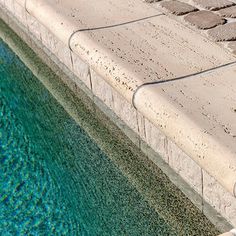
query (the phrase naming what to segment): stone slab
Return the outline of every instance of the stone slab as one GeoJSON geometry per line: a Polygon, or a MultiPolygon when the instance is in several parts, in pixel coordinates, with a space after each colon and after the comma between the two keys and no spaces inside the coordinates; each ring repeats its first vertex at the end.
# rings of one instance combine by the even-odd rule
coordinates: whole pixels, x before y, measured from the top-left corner
{"type": "Polygon", "coordinates": [[[193,6],[183,2],[177,1],[166,1],[165,3],[165,1],[160,4],[160,5],[166,9],[173,14],[178,15],[182,15],[192,12],[197,11],[198,9],[194,7],[193,6]]]}
{"type": "Polygon", "coordinates": [[[219,10],[218,12],[221,16],[231,18],[236,18],[236,6],[231,6],[233,7],[229,7],[224,9],[219,10]]]}
{"type": "Polygon", "coordinates": [[[236,173],[236,116],[235,109],[236,67],[236,63],[231,65],[200,74],[174,80],[166,82],[146,85],[141,87],[135,95],[134,100],[135,107],[147,118],[163,132],[170,139],[199,165],[213,176],[233,195],[235,195],[236,173]]]}
{"type": "Polygon", "coordinates": [[[134,0],[128,0],[126,1],[122,0],[115,3],[105,0],[101,0],[98,2],[94,2],[94,0],[86,0],[88,1],[80,0],[75,1],[73,0],[62,1],[48,0],[30,0],[26,2],[26,7],[27,11],[39,20],[42,24],[47,25],[47,28],[59,37],[61,41],[67,44],[70,37],[75,31],[88,28],[107,27],[109,26],[132,21],[156,15],[160,13],[157,9],[155,9],[148,5],[148,4],[144,7],[142,2],[138,2],[134,0]]]}
{"type": "Polygon", "coordinates": [[[66,45],[70,44],[71,49],[86,63],[96,70],[111,86],[121,94],[130,102],[137,87],[146,82],[165,80],[167,79],[201,71],[232,60],[231,55],[226,53],[223,49],[212,43],[200,35],[165,15],[156,9],[151,7],[147,4],[134,0],[120,0],[116,3],[103,0],[95,4],[93,0],[88,0],[85,5],[83,0],[73,1],[59,1],[55,5],[53,0],[33,0],[27,2],[27,10],[52,32],[66,45]],[[72,32],[79,30],[76,34],[72,32]]]}
{"type": "Polygon", "coordinates": [[[193,0],[194,3],[208,10],[217,10],[228,7],[235,5],[235,3],[231,1],[225,0],[193,0]]]}
{"type": "Polygon", "coordinates": [[[236,40],[236,22],[232,22],[224,25],[219,26],[213,29],[211,29],[208,31],[208,35],[214,40],[218,42],[223,41],[229,41],[236,40]]]}
{"type": "Polygon", "coordinates": [[[194,12],[190,13],[184,17],[185,21],[195,26],[200,29],[207,29],[212,28],[218,25],[224,24],[226,22],[225,19],[214,13],[209,11],[197,11],[199,12],[194,12]]]}

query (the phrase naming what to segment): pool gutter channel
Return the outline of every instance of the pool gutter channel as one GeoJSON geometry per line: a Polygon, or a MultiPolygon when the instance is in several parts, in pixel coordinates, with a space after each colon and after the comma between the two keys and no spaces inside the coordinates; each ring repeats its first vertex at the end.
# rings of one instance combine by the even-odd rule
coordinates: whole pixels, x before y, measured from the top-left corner
{"type": "MultiPolygon", "coordinates": [[[[155,112],[155,107],[149,109],[152,105],[150,101],[161,99],[159,95],[155,98],[155,90],[157,85],[153,84],[139,85],[141,92],[134,92],[131,97],[120,93],[119,89],[116,91],[113,84],[109,85],[105,79],[96,72],[97,70],[92,69],[90,65],[87,66],[79,56],[75,59],[77,53],[73,51],[74,46],[70,48],[58,39],[44,26],[38,20],[29,14],[30,10],[25,10],[25,1],[9,1],[9,7],[5,1],[5,6],[8,10],[2,7],[2,11],[6,13],[10,16],[8,20],[4,19],[12,28],[14,20],[13,15],[16,17],[15,25],[18,20],[22,28],[22,33],[18,32],[25,41],[29,36],[32,40],[31,44],[38,42],[52,59],[63,68],[76,85],[82,88],[95,102],[100,108],[108,114],[137,146],[148,155],[151,160],[159,166],[161,165],[161,169],[170,176],[171,181],[175,183],[218,227],[223,231],[228,231],[233,227],[220,217],[218,219],[212,207],[215,207],[218,212],[234,226],[236,225],[236,219],[232,218],[232,212],[236,212],[234,206],[236,206],[235,197],[233,197],[235,185],[231,186],[228,182],[224,187],[224,182],[213,177],[202,167],[197,164],[195,159],[190,156],[185,154],[181,149],[186,149],[182,145],[180,149],[167,135],[160,131],[160,125],[154,125],[156,121],[155,112]],[[204,198],[204,190],[210,186],[205,187],[203,181],[204,176],[209,181],[208,185],[216,184],[217,188],[211,190],[216,194],[220,194],[223,206],[228,201],[232,206],[229,212],[224,212],[216,206],[213,199],[204,198]],[[164,158],[170,149],[166,147],[171,144],[172,151],[177,153],[183,160],[182,165],[187,162],[186,170],[182,169],[178,171],[174,166],[168,165],[169,159],[164,158]],[[66,54],[55,53],[49,45],[43,41],[42,37],[48,37],[50,33],[52,39],[60,45],[64,45],[66,54]],[[195,170],[200,170],[200,175],[201,187],[196,186],[189,178],[189,168],[195,170]],[[163,143],[164,149],[156,144],[151,144],[150,135],[147,134],[147,123],[149,128],[154,134],[151,139],[156,139],[163,143]],[[33,26],[27,24],[32,21],[35,26],[40,27],[45,29],[39,33],[38,28],[36,32],[29,28],[33,26]],[[13,4],[18,4],[18,8],[22,7],[20,10],[26,15],[20,19],[15,10],[17,6],[13,4]],[[116,100],[121,106],[118,111],[111,102],[116,100]],[[79,66],[83,73],[79,72],[75,70],[76,63],[79,63],[83,66],[79,66]],[[182,176],[178,177],[169,170],[172,168],[182,176]],[[154,95],[151,100],[148,93],[151,85],[151,95],[154,95]],[[87,78],[82,81],[77,80],[82,76],[87,78]],[[104,86],[100,91],[94,86],[104,86]],[[104,92],[110,94],[110,96],[104,95],[104,92]],[[146,100],[139,105],[140,100],[146,100]],[[149,136],[149,142],[147,142],[147,136],[149,136]],[[187,182],[190,188],[184,183],[187,182]],[[139,124],[145,124],[143,127],[139,124]],[[162,158],[158,157],[160,153],[162,158]],[[70,57],[65,58],[65,55],[70,57]],[[125,108],[127,110],[122,112],[125,108]],[[10,6],[12,4],[15,6],[10,6]]],[[[168,100],[162,99],[161,102],[169,107],[168,100]]],[[[234,65],[229,65],[227,69],[234,69],[234,65]]],[[[176,111],[175,107],[170,107],[176,111]]],[[[184,120],[187,124],[189,121],[184,120]]],[[[192,172],[191,176],[195,175],[192,172]]]]}

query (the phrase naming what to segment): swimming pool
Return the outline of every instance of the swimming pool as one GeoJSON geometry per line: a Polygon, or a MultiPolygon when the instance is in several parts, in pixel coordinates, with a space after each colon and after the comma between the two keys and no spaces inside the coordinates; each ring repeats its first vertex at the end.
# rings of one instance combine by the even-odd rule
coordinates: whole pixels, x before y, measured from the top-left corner
{"type": "MultiPolygon", "coordinates": [[[[1,235],[161,235],[215,235],[219,233],[215,228],[168,179],[164,174],[144,158],[142,153],[114,127],[108,127],[108,122],[100,122],[98,109],[94,106],[89,106],[83,103],[79,98],[75,98],[65,85],[50,72],[48,80],[60,94],[63,94],[64,104],[58,102],[56,93],[52,94],[45,88],[43,84],[8,47],[4,42],[0,40],[0,231],[1,235]],[[73,110],[76,115],[76,119],[68,114],[73,110]]],[[[49,69],[40,65],[38,69],[44,72],[49,69]]]]}

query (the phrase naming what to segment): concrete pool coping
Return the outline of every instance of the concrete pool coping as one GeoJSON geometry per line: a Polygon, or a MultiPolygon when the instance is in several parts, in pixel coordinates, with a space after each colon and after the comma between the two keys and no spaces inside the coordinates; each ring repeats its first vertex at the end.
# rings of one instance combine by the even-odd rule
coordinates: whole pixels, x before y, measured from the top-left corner
{"type": "Polygon", "coordinates": [[[236,160],[235,155],[235,115],[233,95],[234,90],[233,77],[235,73],[235,57],[216,44],[176,22],[142,2],[134,1],[120,1],[114,6],[106,1],[100,2],[100,8],[90,1],[81,2],[81,9],[71,8],[66,4],[76,4],[69,1],[64,5],[56,4],[52,5],[51,1],[19,1],[1,1],[29,30],[34,35],[86,84],[88,88],[125,121],[142,138],[137,141],[141,147],[143,141],[147,142],[153,149],[162,155],[163,159],[187,181],[192,188],[196,191],[232,224],[236,226],[235,177],[236,160]],[[97,8],[98,16],[88,9],[97,8]],[[83,13],[78,17],[78,11],[83,13]],[[220,202],[218,198],[214,196],[219,194],[220,202]],[[106,18],[105,13],[111,14],[106,18]],[[214,98],[215,92],[219,96],[214,98]],[[162,79],[157,80],[158,76],[162,79]]]}

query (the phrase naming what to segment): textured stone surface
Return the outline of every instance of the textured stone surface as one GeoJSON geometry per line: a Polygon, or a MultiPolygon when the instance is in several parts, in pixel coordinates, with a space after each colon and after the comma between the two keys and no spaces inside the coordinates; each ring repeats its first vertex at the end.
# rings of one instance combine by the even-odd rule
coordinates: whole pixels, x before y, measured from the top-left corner
{"type": "Polygon", "coordinates": [[[90,89],[91,89],[90,73],[90,69],[88,64],[83,61],[78,55],[73,52],[71,52],[72,59],[73,63],[73,71],[76,76],[81,80],[82,80],[85,85],[90,89]]]}
{"type": "Polygon", "coordinates": [[[113,89],[113,94],[114,110],[117,115],[135,132],[138,133],[138,128],[137,113],[136,109],[123,97],[117,92],[114,90],[113,89]]]}
{"type": "Polygon", "coordinates": [[[208,10],[218,10],[223,8],[228,7],[235,5],[233,2],[226,0],[193,0],[193,2],[202,7],[208,10]]]}
{"type": "Polygon", "coordinates": [[[38,21],[36,21],[34,17],[27,13],[27,18],[29,30],[36,36],[38,40],[42,41],[42,42],[45,46],[47,48],[56,56],[57,56],[60,61],[61,62],[69,69],[73,71],[73,68],[71,58],[70,50],[66,44],[65,44],[60,40],[50,31],[43,25],[38,23],[38,21]]]}
{"type": "Polygon", "coordinates": [[[5,6],[10,12],[14,12],[14,0],[5,0],[5,6]]]}
{"type": "Polygon", "coordinates": [[[216,41],[229,41],[236,40],[236,22],[231,22],[233,23],[230,23],[216,27],[217,28],[211,29],[208,32],[208,34],[209,36],[216,41]]]}
{"type": "Polygon", "coordinates": [[[236,226],[236,198],[234,197],[223,188],[215,179],[215,178],[211,177],[207,172],[203,171],[203,195],[204,199],[212,205],[217,211],[221,213],[221,215],[229,220],[232,225],[236,226]]]}
{"type": "Polygon", "coordinates": [[[236,235],[231,232],[229,232],[225,233],[218,236],[234,236],[236,235]]]}
{"type": "Polygon", "coordinates": [[[236,6],[231,6],[233,7],[229,7],[224,9],[219,10],[218,12],[221,16],[226,17],[236,18],[236,6]]]}
{"type": "Polygon", "coordinates": [[[167,138],[157,127],[152,124],[149,120],[145,119],[145,125],[146,143],[156,152],[168,163],[168,150],[167,143],[168,145],[167,138]]]}
{"type": "Polygon", "coordinates": [[[20,2],[15,1],[14,4],[15,16],[20,20],[18,21],[25,25],[27,24],[26,21],[27,23],[26,15],[24,7],[20,4],[18,3],[20,2]]]}
{"type": "Polygon", "coordinates": [[[233,53],[236,54],[236,41],[231,41],[233,42],[229,42],[227,46],[230,50],[232,50],[233,53]]]}
{"type": "Polygon", "coordinates": [[[41,35],[42,28],[39,23],[40,22],[36,20],[36,18],[26,12],[27,25],[28,27],[29,32],[33,34],[38,40],[42,40],[41,35]]]}
{"type": "Polygon", "coordinates": [[[181,2],[177,1],[169,1],[165,2],[162,2],[161,5],[163,7],[172,13],[176,15],[182,15],[186,14],[190,12],[197,11],[198,9],[186,3],[181,2]]]}
{"type": "Polygon", "coordinates": [[[168,149],[169,163],[170,167],[176,171],[186,182],[188,182],[193,189],[200,194],[202,193],[202,186],[201,169],[199,165],[198,165],[187,155],[178,147],[172,142],[169,139],[168,144],[168,149]]]}
{"type": "Polygon", "coordinates": [[[101,76],[98,75],[95,71],[91,69],[91,75],[92,91],[96,97],[97,96],[99,98],[111,109],[113,108],[113,96],[111,88],[104,80],[101,76]]]}
{"type": "Polygon", "coordinates": [[[207,11],[197,11],[199,12],[194,12],[190,13],[183,18],[189,23],[195,26],[200,29],[207,29],[212,28],[218,25],[224,24],[225,22],[225,20],[219,16],[214,13],[207,11]]]}

